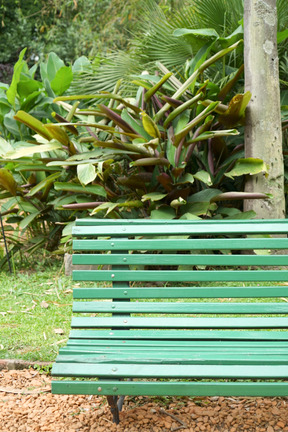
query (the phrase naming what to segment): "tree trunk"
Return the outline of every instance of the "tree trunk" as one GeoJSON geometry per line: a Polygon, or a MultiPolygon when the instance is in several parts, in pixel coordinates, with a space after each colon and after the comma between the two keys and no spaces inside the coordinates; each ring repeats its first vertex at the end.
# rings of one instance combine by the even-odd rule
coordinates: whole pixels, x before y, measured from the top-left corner
{"type": "Polygon", "coordinates": [[[277,42],[277,15],[276,0],[245,0],[244,7],[244,39],[245,91],[252,92],[252,97],[246,112],[245,143],[245,152],[247,157],[262,158],[270,168],[268,177],[263,174],[247,177],[245,189],[248,192],[259,192],[272,194],[274,198],[267,200],[245,200],[244,210],[254,210],[259,218],[285,218],[284,177],[284,167],[283,160],[279,80],[277,42]]]}

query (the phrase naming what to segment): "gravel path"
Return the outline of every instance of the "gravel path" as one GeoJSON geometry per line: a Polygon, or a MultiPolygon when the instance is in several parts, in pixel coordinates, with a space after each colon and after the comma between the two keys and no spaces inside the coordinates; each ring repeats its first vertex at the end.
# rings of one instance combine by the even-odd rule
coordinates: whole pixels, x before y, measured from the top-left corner
{"type": "Polygon", "coordinates": [[[192,399],[188,398],[151,398],[145,397],[127,398],[121,415],[121,423],[117,426],[112,423],[112,418],[105,398],[96,396],[80,396],[52,395],[50,391],[51,387],[51,378],[34,370],[35,369],[16,371],[0,371],[0,432],[37,432],[41,431],[56,432],[104,432],[108,431],[123,432],[202,432],[243,432],[288,432],[288,398],[226,398],[220,397],[192,399]]]}

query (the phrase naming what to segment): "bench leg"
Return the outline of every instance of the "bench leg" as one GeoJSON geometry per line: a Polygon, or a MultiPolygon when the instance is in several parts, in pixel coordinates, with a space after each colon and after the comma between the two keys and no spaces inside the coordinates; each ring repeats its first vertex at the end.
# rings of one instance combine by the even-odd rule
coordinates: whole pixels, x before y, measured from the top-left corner
{"type": "MultiPolygon", "coordinates": [[[[106,396],[107,398],[108,403],[110,407],[111,412],[113,416],[113,422],[117,424],[121,423],[120,422],[119,415],[119,410],[117,402],[118,400],[118,396],[106,396]]],[[[121,406],[120,411],[122,407],[123,406],[121,406]]],[[[123,402],[122,403],[123,405],[123,402]]]]}

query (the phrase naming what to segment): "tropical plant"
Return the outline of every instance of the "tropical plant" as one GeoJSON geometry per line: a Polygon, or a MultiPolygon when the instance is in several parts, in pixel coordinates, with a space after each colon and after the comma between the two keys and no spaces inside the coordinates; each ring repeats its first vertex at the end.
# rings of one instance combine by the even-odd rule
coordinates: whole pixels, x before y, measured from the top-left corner
{"type": "MultiPolygon", "coordinates": [[[[101,55],[90,71],[86,72],[75,78],[73,85],[73,91],[82,94],[96,93],[102,90],[103,81],[108,92],[112,91],[119,77],[119,66],[123,77],[128,84],[137,70],[148,70],[152,74],[157,67],[154,62],[159,61],[181,78],[189,68],[186,62],[191,62],[201,47],[210,46],[211,54],[215,53],[225,46],[230,45],[243,37],[243,0],[206,0],[178,1],[177,9],[169,7],[163,2],[158,3],[154,0],[146,0],[139,3],[138,12],[138,26],[131,37],[128,51],[123,60],[123,50],[112,54],[101,55]]],[[[222,61],[205,71],[206,77],[221,86],[225,85],[229,78],[235,74],[243,62],[243,47],[239,46],[238,50],[233,52],[222,61]]],[[[281,62],[288,46],[288,13],[286,0],[277,0],[278,14],[278,48],[281,62]]],[[[281,79],[285,80],[285,73],[281,73],[281,79]]],[[[131,94],[131,87],[127,93],[131,94]]]]}
{"type": "MultiPolygon", "coordinates": [[[[217,89],[210,82],[196,83],[205,69],[237,47],[237,43],[201,62],[190,77],[183,84],[161,65],[162,76],[144,74],[137,78],[138,91],[136,98],[122,98],[120,82],[111,94],[106,92],[84,96],[58,96],[52,102],[67,114],[52,113],[55,122],[43,122],[23,110],[18,111],[13,118],[34,132],[26,143],[1,140],[1,162],[6,166],[0,170],[1,199],[7,200],[0,210],[8,216],[7,222],[17,222],[21,230],[28,232],[30,226],[34,226],[28,249],[33,251],[38,246],[55,247],[61,231],[66,224],[64,235],[68,234],[75,217],[91,214],[112,217],[192,218],[231,217],[245,218],[253,216],[253,212],[241,213],[241,201],[245,198],[268,198],[265,194],[245,194],[241,192],[243,176],[268,171],[265,163],[259,159],[244,159],[242,142],[235,127],[243,125],[245,109],[250,99],[250,94],[236,96],[226,105],[217,100],[217,89]],[[79,106],[79,101],[90,100],[107,101],[88,108],[79,106]],[[73,105],[68,102],[75,100],[73,105]]],[[[64,236],[63,243],[70,239],[64,236]]],[[[228,82],[227,89],[232,85],[228,82]]]]}

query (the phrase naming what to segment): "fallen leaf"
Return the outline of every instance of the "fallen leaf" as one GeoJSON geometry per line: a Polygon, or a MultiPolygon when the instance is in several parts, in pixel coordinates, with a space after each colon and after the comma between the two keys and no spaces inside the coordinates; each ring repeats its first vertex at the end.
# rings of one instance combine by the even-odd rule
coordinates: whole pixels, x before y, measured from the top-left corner
{"type": "Polygon", "coordinates": [[[40,305],[41,307],[46,309],[50,306],[49,305],[46,301],[42,301],[40,305]]]}
{"type": "MultiPolygon", "coordinates": [[[[67,338],[63,339],[59,341],[56,342],[56,344],[60,344],[67,341],[67,338]]],[[[53,344],[52,343],[52,345],[53,345],[53,344]]]]}
{"type": "Polygon", "coordinates": [[[66,294],[72,293],[74,291],[71,289],[67,289],[63,292],[66,294]]]}
{"type": "Polygon", "coordinates": [[[48,340],[47,339],[45,332],[43,332],[44,340],[48,340]]]}
{"type": "Polygon", "coordinates": [[[1,314],[4,318],[7,313],[5,312],[0,312],[0,316],[1,314]]]}
{"type": "Polygon", "coordinates": [[[0,345],[0,349],[3,350],[4,350],[4,347],[1,343],[0,345]]]}
{"type": "Polygon", "coordinates": [[[57,334],[64,334],[64,333],[63,329],[59,328],[58,329],[54,329],[54,332],[57,334]]]}

